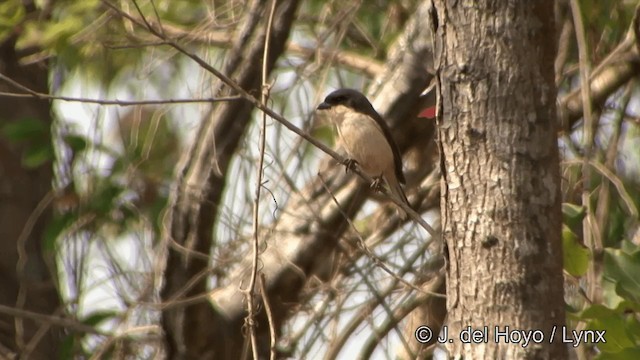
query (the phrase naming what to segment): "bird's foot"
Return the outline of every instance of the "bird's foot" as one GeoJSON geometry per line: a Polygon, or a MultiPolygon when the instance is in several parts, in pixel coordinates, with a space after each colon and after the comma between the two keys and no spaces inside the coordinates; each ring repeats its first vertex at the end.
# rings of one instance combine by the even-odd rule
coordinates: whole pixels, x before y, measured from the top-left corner
{"type": "Polygon", "coordinates": [[[381,175],[377,177],[374,177],[372,183],[371,182],[370,187],[373,191],[377,192],[381,192],[383,185],[382,175],[381,175]]]}
{"type": "Polygon", "coordinates": [[[350,171],[354,171],[358,163],[356,160],[349,158],[344,160],[343,165],[345,165],[345,173],[347,173],[350,171]]]}

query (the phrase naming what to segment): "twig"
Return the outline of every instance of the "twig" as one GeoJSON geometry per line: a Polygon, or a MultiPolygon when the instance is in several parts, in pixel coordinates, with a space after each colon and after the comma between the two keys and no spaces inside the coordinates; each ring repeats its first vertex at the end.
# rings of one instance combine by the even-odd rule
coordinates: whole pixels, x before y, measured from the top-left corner
{"type": "MultiPolygon", "coordinates": [[[[427,292],[435,292],[445,279],[444,273],[439,273],[427,284],[423,287],[430,289],[414,295],[397,305],[396,310],[381,324],[377,328],[373,328],[368,340],[364,344],[359,354],[358,358],[363,359],[370,359],[373,352],[380,343],[380,339],[386,336],[392,329],[396,328],[398,323],[413,311],[426,302],[430,297],[427,292]]],[[[415,349],[408,348],[408,353],[412,354],[412,358],[423,358],[421,357],[416,357],[413,350],[419,350],[419,348],[415,349]]],[[[399,338],[404,339],[403,334],[399,332],[399,338]]]]}
{"type": "MultiPolygon", "coordinates": [[[[341,350],[350,338],[350,335],[354,333],[367,316],[370,316],[378,305],[380,305],[380,298],[372,298],[368,302],[361,306],[357,313],[349,321],[346,325],[342,327],[340,334],[336,338],[335,342],[328,347],[326,358],[334,358],[341,350]]],[[[424,255],[424,251],[428,248],[429,243],[423,243],[421,247],[415,251],[409,259],[404,263],[403,267],[399,270],[400,276],[404,275],[410,270],[415,270],[414,265],[418,258],[424,255]]],[[[386,287],[386,289],[380,292],[380,297],[383,299],[392,294],[399,282],[398,278],[394,277],[394,281],[386,287]]],[[[430,293],[424,293],[424,287],[420,287],[420,291],[425,296],[432,296],[435,290],[430,293]]],[[[443,297],[443,294],[435,293],[438,296],[443,297]]]]}
{"type": "Polygon", "coordinates": [[[91,334],[102,335],[107,336],[108,334],[100,331],[95,327],[84,324],[75,320],[69,319],[63,317],[51,315],[47,315],[25,310],[15,308],[3,305],[0,304],[0,313],[6,314],[18,318],[23,318],[55,326],[62,327],[66,329],[91,334]]]}
{"type": "MultiPolygon", "coordinates": [[[[635,83],[632,81],[627,84],[619,101],[619,107],[611,122],[612,129],[605,157],[601,167],[607,171],[615,168],[614,163],[618,155],[618,151],[620,136],[624,122],[624,116],[631,97],[631,93],[635,83]]],[[[602,182],[598,192],[598,201],[595,212],[596,219],[596,223],[600,225],[600,233],[599,235],[602,239],[605,235],[607,219],[609,215],[611,200],[610,184],[607,182],[602,182]]],[[[613,170],[610,178],[614,177],[613,170]]],[[[635,209],[627,204],[627,207],[635,209]]],[[[632,200],[630,205],[634,205],[632,200]]],[[[637,219],[637,211],[635,216],[637,219]]],[[[614,180],[620,180],[616,178],[614,180]]]]}
{"type": "Polygon", "coordinates": [[[243,99],[239,96],[220,97],[189,99],[175,99],[153,100],[126,101],[124,100],[114,100],[94,99],[51,95],[35,91],[15,81],[4,74],[0,73],[0,79],[27,93],[22,93],[0,92],[0,97],[30,98],[34,98],[42,100],[55,100],[71,102],[91,103],[95,104],[104,105],[131,106],[144,105],[173,104],[186,103],[210,103],[226,101],[233,101],[243,99]]]}
{"type": "MultiPolygon", "coordinates": [[[[36,223],[40,218],[44,212],[49,206],[54,198],[54,191],[49,191],[38,203],[36,207],[29,216],[17,240],[17,249],[18,259],[16,265],[16,271],[19,284],[18,293],[16,301],[16,308],[22,310],[25,306],[27,295],[27,278],[25,272],[28,260],[28,253],[26,247],[27,243],[36,223]]],[[[17,346],[23,354],[29,352],[25,349],[24,336],[24,329],[22,317],[15,317],[14,321],[16,334],[15,337],[17,346]]]]}
{"type": "MultiPolygon", "coordinates": [[[[327,38],[330,33],[328,32],[326,36],[323,36],[317,41],[315,46],[304,45],[291,41],[286,44],[286,50],[292,54],[310,58],[316,58],[317,61],[324,62],[328,61],[337,63],[344,66],[365,74],[370,77],[374,77],[380,74],[384,71],[383,65],[378,61],[351,51],[322,47],[322,41],[327,38]]],[[[171,24],[160,24],[158,21],[158,26],[162,26],[163,34],[168,37],[182,39],[186,41],[201,43],[210,46],[229,47],[234,44],[234,40],[230,32],[210,30],[197,32],[171,24]]],[[[142,39],[137,45],[105,45],[106,47],[114,49],[124,49],[133,47],[137,48],[147,46],[168,45],[166,41],[152,42],[142,39]]],[[[344,18],[351,13],[345,10],[342,14],[338,14],[334,19],[335,23],[340,24],[345,23],[344,18]]],[[[155,26],[157,22],[147,19],[145,23],[155,26]]]]}
{"type": "MultiPolygon", "coordinates": [[[[300,136],[319,149],[335,159],[340,163],[344,163],[345,158],[318,140],[317,140],[296,126],[245,90],[234,81],[210,65],[197,55],[189,51],[177,43],[164,37],[160,32],[150,25],[147,30],[157,37],[167,42],[167,44],[194,61],[205,70],[209,72],[231,88],[243,98],[251,103],[252,105],[283,125],[296,134],[300,136]]],[[[431,226],[422,219],[420,215],[399,199],[383,188],[382,192],[390,198],[393,202],[404,210],[426,230],[430,235],[435,236],[436,233],[431,226]]],[[[128,19],[139,26],[146,26],[134,17],[118,8],[106,0],[101,0],[104,4],[119,14],[119,15],[128,19]]],[[[354,172],[370,183],[374,180],[356,168],[354,172]]]]}
{"type": "MultiPolygon", "coordinates": [[[[571,0],[570,2],[578,46],[581,86],[581,92],[584,122],[583,131],[583,144],[584,148],[582,172],[582,176],[583,188],[581,198],[582,203],[586,210],[586,215],[583,221],[583,235],[585,242],[590,249],[596,253],[602,250],[602,244],[599,240],[599,232],[593,232],[595,218],[590,199],[591,187],[591,168],[589,165],[593,151],[593,144],[594,135],[592,111],[591,94],[589,83],[590,75],[590,65],[588,55],[588,48],[581,10],[578,0],[571,0]]],[[[595,261],[591,261],[589,266],[588,277],[590,285],[590,289],[589,294],[592,299],[596,299],[598,271],[599,266],[595,261]]]]}
{"type": "MultiPolygon", "coordinates": [[[[257,339],[255,318],[257,314],[254,301],[255,299],[254,294],[257,280],[260,249],[259,232],[259,210],[263,177],[264,160],[266,143],[267,119],[267,114],[263,112],[260,130],[259,141],[259,159],[257,168],[256,185],[255,195],[253,209],[253,246],[252,269],[249,285],[246,293],[247,299],[247,315],[245,319],[245,323],[248,328],[254,360],[260,358],[257,339]]],[[[263,52],[262,67],[262,82],[261,103],[265,105],[269,97],[268,71],[267,64],[269,52],[270,39],[271,31],[276,4],[276,0],[271,0],[271,7],[265,33],[265,43],[263,52]]],[[[271,348],[275,347],[275,333],[271,333],[271,348]]],[[[266,297],[266,293],[262,293],[262,300],[266,297]]]]}
{"type": "MultiPolygon", "coordinates": [[[[631,195],[626,190],[624,185],[620,179],[605,166],[597,162],[592,160],[588,160],[587,163],[589,165],[599,172],[612,183],[618,192],[626,207],[628,212],[631,217],[637,220],[639,217],[639,212],[635,205],[634,201],[631,195]]],[[[585,161],[574,160],[570,161],[564,161],[563,163],[571,165],[583,165],[585,161]]]]}
{"type": "MultiPolygon", "coordinates": [[[[255,97],[246,91],[234,81],[210,65],[200,57],[184,48],[180,45],[173,41],[165,38],[153,28],[147,28],[151,33],[161,39],[165,40],[167,44],[191,59],[204,69],[219,79],[225,84],[235,91],[242,98],[248,101],[254,106],[275,120],[279,122],[293,132],[302,137],[317,148],[326,153],[338,161],[342,163],[345,159],[326,145],[312,137],[290,122],[282,116],[262,103],[255,97]]],[[[103,3],[123,17],[131,21],[139,26],[144,26],[136,18],[116,7],[106,0],[102,0],[103,3]]]]}
{"type": "Polygon", "coordinates": [[[270,339],[271,343],[270,348],[270,360],[274,360],[277,358],[276,349],[276,343],[277,339],[276,336],[277,332],[276,331],[274,319],[272,309],[268,299],[267,293],[267,289],[266,278],[262,272],[260,275],[260,289],[262,296],[263,303],[265,307],[265,311],[267,316],[270,334],[270,339]]]}
{"type": "MultiPolygon", "coordinates": [[[[321,174],[318,174],[324,188],[330,195],[332,199],[350,226],[358,237],[359,248],[363,253],[373,261],[375,265],[379,267],[395,279],[410,288],[419,292],[423,291],[422,289],[400,277],[387,267],[385,263],[368,248],[365,241],[351,220],[343,210],[334,194],[330,190],[327,186],[325,180],[321,174]]],[[[428,244],[432,243],[436,237],[433,234],[430,239],[425,242],[428,244]]],[[[429,295],[440,296],[444,296],[441,294],[437,294],[433,293],[429,295]]]]}
{"type": "MultiPolygon", "coordinates": [[[[272,0],[265,36],[265,44],[263,56],[262,81],[262,103],[266,104],[269,97],[270,89],[270,84],[267,83],[268,77],[268,59],[270,44],[271,34],[276,6],[277,0],[272,0]]],[[[261,291],[263,303],[264,303],[266,308],[270,335],[270,360],[275,360],[276,358],[275,346],[277,341],[274,321],[267,297],[266,286],[266,280],[264,274],[262,274],[261,281],[261,291]]],[[[266,130],[266,115],[263,111],[262,128],[261,148],[260,163],[264,163],[264,153],[266,130]]],[[[259,169],[262,171],[262,164],[259,169]]],[[[258,243],[256,237],[256,246],[258,243]]]]}
{"type": "Polygon", "coordinates": [[[150,333],[161,334],[162,332],[158,325],[145,325],[133,327],[121,332],[116,335],[111,337],[105,342],[100,345],[99,351],[94,351],[94,352],[89,360],[98,360],[108,358],[112,358],[105,356],[105,353],[112,349],[112,346],[118,341],[124,339],[130,339],[133,335],[140,334],[144,334],[146,335],[150,333]]]}
{"type": "MultiPolygon", "coordinates": [[[[393,312],[389,305],[385,300],[385,299],[369,279],[369,275],[364,273],[361,268],[355,265],[354,270],[360,277],[365,286],[370,290],[373,297],[377,300],[379,305],[381,306],[385,313],[392,317],[393,317],[393,312]]],[[[337,352],[333,354],[329,352],[323,357],[326,359],[336,359],[337,353],[340,349],[336,347],[332,350],[337,352]]],[[[349,262],[355,264],[357,260],[351,256],[348,251],[344,251],[343,253],[345,257],[349,262]]],[[[403,346],[410,352],[410,346],[403,337],[400,337],[400,342],[401,340],[403,346]]],[[[394,327],[395,327],[398,333],[400,333],[397,322],[394,327]]],[[[402,278],[396,277],[396,281],[402,278]]],[[[421,288],[419,292],[422,292],[421,288]]],[[[429,296],[426,293],[425,296],[429,296]]]]}
{"type": "Polygon", "coordinates": [[[638,65],[638,37],[635,31],[637,23],[640,17],[640,3],[636,8],[635,16],[624,40],[600,62],[590,74],[590,78],[588,82],[583,82],[581,79],[580,87],[571,92],[560,100],[560,104],[559,109],[564,123],[562,127],[569,128],[573,121],[579,119],[583,113],[584,108],[581,95],[582,87],[587,83],[591,94],[590,99],[597,101],[604,101],[609,95],[630,78],[637,74],[640,69],[638,65]]]}

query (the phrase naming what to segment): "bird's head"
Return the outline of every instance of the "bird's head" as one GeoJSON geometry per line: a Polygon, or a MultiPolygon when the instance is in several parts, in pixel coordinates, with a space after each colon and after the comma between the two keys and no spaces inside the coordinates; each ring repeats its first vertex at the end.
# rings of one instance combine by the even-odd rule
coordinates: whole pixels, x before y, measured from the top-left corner
{"type": "Polygon", "coordinates": [[[337,115],[343,114],[349,111],[355,111],[355,112],[368,114],[374,109],[364,94],[356,90],[344,88],[336,90],[329,94],[321,104],[317,108],[317,110],[331,110],[337,115]]]}

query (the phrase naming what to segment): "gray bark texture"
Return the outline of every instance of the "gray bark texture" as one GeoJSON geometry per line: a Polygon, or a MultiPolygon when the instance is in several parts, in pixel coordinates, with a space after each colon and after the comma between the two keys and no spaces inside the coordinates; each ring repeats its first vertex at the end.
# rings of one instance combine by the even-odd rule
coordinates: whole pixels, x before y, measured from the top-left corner
{"type": "Polygon", "coordinates": [[[564,325],[559,162],[556,135],[556,88],[554,82],[554,61],[556,50],[553,5],[551,1],[453,1],[435,0],[432,16],[435,26],[435,64],[441,97],[438,129],[441,148],[441,196],[442,234],[447,246],[447,284],[448,334],[455,340],[445,346],[452,358],[479,359],[563,359],[568,354],[557,333],[554,342],[549,343],[552,327],[564,325]],[[505,329],[544,332],[545,342],[541,344],[510,343],[502,337],[495,342],[495,326],[505,329]],[[469,326],[474,330],[488,326],[488,341],[466,344],[459,341],[458,334],[469,326]]]}

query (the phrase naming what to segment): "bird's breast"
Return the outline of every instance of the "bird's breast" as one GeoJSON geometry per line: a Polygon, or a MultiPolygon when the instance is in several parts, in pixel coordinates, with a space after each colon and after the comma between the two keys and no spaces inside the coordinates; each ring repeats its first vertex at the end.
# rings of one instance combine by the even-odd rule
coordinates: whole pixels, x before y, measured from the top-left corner
{"type": "Polygon", "coordinates": [[[356,113],[354,114],[345,114],[336,123],[340,139],[349,157],[355,160],[359,163],[361,169],[370,176],[379,176],[389,171],[393,171],[393,153],[390,146],[378,124],[371,118],[363,114],[356,113]]]}

